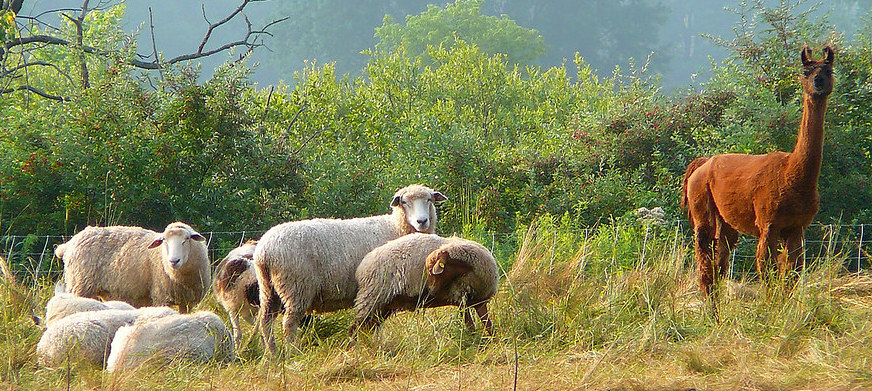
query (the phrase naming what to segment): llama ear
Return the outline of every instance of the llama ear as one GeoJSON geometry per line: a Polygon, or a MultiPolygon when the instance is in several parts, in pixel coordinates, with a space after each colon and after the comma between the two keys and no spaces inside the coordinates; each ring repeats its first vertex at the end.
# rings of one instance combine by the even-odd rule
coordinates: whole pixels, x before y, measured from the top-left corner
{"type": "Polygon", "coordinates": [[[807,46],[806,46],[802,49],[801,54],[801,58],[803,65],[808,65],[812,63],[813,62],[812,57],[812,53],[811,49],[807,46]]]}
{"type": "Polygon", "coordinates": [[[832,65],[834,60],[834,52],[832,48],[828,45],[823,48],[824,58],[824,63],[830,65],[832,65]]]}

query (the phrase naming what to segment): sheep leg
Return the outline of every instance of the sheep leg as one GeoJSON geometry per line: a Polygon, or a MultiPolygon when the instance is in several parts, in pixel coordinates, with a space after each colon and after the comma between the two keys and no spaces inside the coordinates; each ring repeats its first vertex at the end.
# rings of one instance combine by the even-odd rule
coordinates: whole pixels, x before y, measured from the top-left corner
{"type": "Polygon", "coordinates": [[[475,322],[472,315],[473,307],[469,307],[465,308],[460,309],[463,313],[464,321],[465,325],[468,330],[473,331],[475,330],[475,322]]]}
{"type": "Polygon", "coordinates": [[[280,299],[273,289],[269,268],[263,265],[257,265],[258,284],[260,289],[259,298],[261,304],[257,314],[258,323],[265,350],[271,355],[275,354],[276,350],[276,346],[272,330],[272,324],[279,313],[281,308],[281,303],[280,299]]]}
{"type": "Polygon", "coordinates": [[[482,322],[488,335],[493,335],[493,326],[492,322],[489,317],[489,314],[487,306],[487,302],[483,302],[473,306],[478,316],[482,322]]]}
{"type": "Polygon", "coordinates": [[[359,332],[362,330],[369,332],[378,329],[385,319],[395,311],[384,308],[380,308],[378,309],[360,310],[351,329],[355,333],[359,332]]]}
{"type": "Polygon", "coordinates": [[[297,339],[297,330],[301,321],[305,315],[305,310],[301,309],[302,306],[292,304],[287,306],[284,314],[283,323],[283,332],[286,342],[291,343],[295,343],[297,339]]]}
{"type": "Polygon", "coordinates": [[[230,314],[230,319],[232,334],[234,342],[235,347],[237,351],[239,350],[242,342],[242,334],[239,321],[239,315],[238,311],[230,314]]]}

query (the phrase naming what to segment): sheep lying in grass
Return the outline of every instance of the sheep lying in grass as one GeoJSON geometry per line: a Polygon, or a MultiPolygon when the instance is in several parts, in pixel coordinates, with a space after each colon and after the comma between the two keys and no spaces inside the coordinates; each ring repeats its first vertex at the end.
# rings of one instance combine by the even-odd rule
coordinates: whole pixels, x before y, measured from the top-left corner
{"type": "Polygon", "coordinates": [[[132,310],[136,308],[122,301],[112,301],[102,302],[94,299],[81,297],[65,292],[62,284],[58,284],[55,289],[55,295],[46,303],[46,312],[44,320],[34,316],[34,322],[38,325],[50,326],[55,322],[65,317],[76,313],[90,311],[95,311],[111,309],[126,310],[132,310]]]}
{"type": "Polygon", "coordinates": [[[232,338],[226,327],[217,315],[206,310],[190,314],[181,314],[129,325],[120,328],[113,339],[107,364],[107,371],[125,370],[134,369],[143,363],[156,360],[162,363],[177,360],[204,362],[211,360],[230,361],[235,357],[232,338]]]}
{"type": "Polygon", "coordinates": [[[230,251],[217,267],[214,280],[214,291],[217,300],[227,312],[230,319],[233,336],[238,348],[242,338],[239,321],[240,317],[252,324],[256,315],[259,304],[259,290],[252,260],[257,241],[251,240],[230,251]]]}
{"type": "MultiPolygon", "coordinates": [[[[459,306],[468,306],[475,310],[490,335],[493,331],[486,304],[496,294],[498,282],[497,265],[492,253],[479,243],[456,237],[444,238],[430,234],[411,234],[391,241],[373,250],[363,259],[356,272],[359,288],[354,307],[355,321],[352,330],[377,328],[383,320],[396,311],[452,305],[459,306]]],[[[474,329],[474,323],[468,310],[463,310],[467,327],[474,329]]]]}
{"type": "Polygon", "coordinates": [[[276,226],[267,231],[260,240],[255,251],[254,260],[260,293],[261,306],[258,313],[259,328],[266,350],[271,353],[275,351],[275,344],[272,333],[272,323],[283,305],[285,314],[283,324],[284,336],[291,341],[295,339],[297,329],[303,316],[310,311],[328,312],[353,307],[357,289],[355,272],[359,263],[370,250],[392,239],[414,232],[434,233],[437,217],[434,202],[447,200],[442,194],[427,187],[419,185],[411,185],[397,191],[390,204],[393,210],[391,214],[344,220],[340,219],[316,219],[284,223],[276,226]]]}
{"type": "Polygon", "coordinates": [[[175,222],[168,225],[163,233],[136,227],[115,226],[109,227],[88,227],[75,235],[67,242],[57,247],[55,254],[64,261],[64,280],[70,293],[83,297],[100,298],[104,300],[122,300],[137,307],[159,305],[178,305],[181,312],[187,312],[203,298],[211,284],[210,264],[204,237],[184,223],[175,222]]]}
{"type": "Polygon", "coordinates": [[[90,311],[73,314],[56,321],[46,328],[37,345],[36,350],[39,363],[44,366],[55,367],[68,361],[83,361],[100,366],[104,364],[109,346],[116,332],[120,327],[131,324],[138,320],[141,321],[173,315],[178,313],[169,307],[145,307],[140,309],[128,310],[117,310],[113,309],[96,311],[90,311]]]}

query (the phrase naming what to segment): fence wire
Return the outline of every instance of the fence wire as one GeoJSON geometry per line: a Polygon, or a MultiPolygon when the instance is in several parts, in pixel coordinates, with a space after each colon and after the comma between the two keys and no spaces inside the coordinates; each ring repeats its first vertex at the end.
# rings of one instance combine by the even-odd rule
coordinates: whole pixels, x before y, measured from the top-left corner
{"type": "MultiPolygon", "coordinates": [[[[872,232],[866,236],[866,224],[841,225],[837,224],[813,224],[805,232],[804,250],[807,262],[836,255],[843,258],[844,265],[848,271],[859,273],[868,266],[867,258],[872,248],[872,232]]],[[[7,260],[12,270],[21,281],[26,281],[35,285],[41,280],[48,279],[55,280],[59,279],[63,269],[62,264],[54,255],[54,248],[70,238],[62,236],[40,236],[36,235],[16,236],[0,236],[0,252],[7,260]]],[[[227,253],[248,240],[259,238],[265,231],[234,231],[230,232],[204,232],[213,269],[227,253]]],[[[742,235],[736,247],[732,252],[732,259],[730,275],[734,276],[753,270],[756,244],[756,238],[742,235]]],[[[667,226],[684,234],[684,245],[690,245],[693,235],[685,221],[669,221],[667,226]]],[[[491,232],[486,235],[491,243],[483,243],[492,250],[498,243],[513,237],[516,233],[503,233],[491,232]]]]}

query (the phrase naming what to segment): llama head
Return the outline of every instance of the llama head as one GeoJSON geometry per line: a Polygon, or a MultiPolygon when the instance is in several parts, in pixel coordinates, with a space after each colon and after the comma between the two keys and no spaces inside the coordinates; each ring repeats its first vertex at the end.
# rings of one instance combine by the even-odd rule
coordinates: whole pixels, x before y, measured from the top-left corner
{"type": "Polygon", "coordinates": [[[809,95],[819,97],[826,97],[831,93],[834,85],[833,67],[834,57],[834,50],[828,45],[823,48],[824,57],[820,60],[814,60],[809,46],[802,49],[801,56],[803,66],[801,80],[804,92],[809,95]]]}

